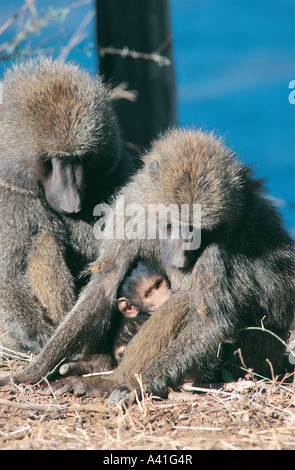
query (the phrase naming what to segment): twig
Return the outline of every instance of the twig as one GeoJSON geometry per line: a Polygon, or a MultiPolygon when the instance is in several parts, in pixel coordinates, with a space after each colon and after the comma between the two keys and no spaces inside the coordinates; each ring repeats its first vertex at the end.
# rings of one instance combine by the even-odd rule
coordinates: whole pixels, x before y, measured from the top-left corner
{"type": "Polygon", "coordinates": [[[66,59],[72,49],[73,49],[87,37],[89,36],[89,32],[85,31],[87,27],[94,17],[95,15],[95,10],[90,10],[86,15],[79,25],[78,27],[69,40],[66,46],[62,49],[61,56],[64,59],[66,59]]]}
{"type": "Polygon", "coordinates": [[[266,361],[269,365],[271,371],[272,381],[275,382],[275,379],[273,367],[271,362],[267,357],[266,361]]]}
{"type": "Polygon", "coordinates": [[[127,82],[122,82],[122,83],[115,87],[111,90],[110,96],[112,100],[123,99],[123,98],[129,101],[134,102],[137,100],[138,92],[135,90],[127,90],[127,89],[129,85],[127,82]]]}
{"type": "Polygon", "coordinates": [[[193,430],[210,431],[222,431],[222,428],[205,427],[199,426],[201,427],[187,426],[173,426],[173,429],[182,429],[193,430]]]}
{"type": "MultiPolygon", "coordinates": [[[[19,55],[14,52],[16,52],[21,42],[25,39],[30,35],[35,33],[39,31],[51,21],[59,19],[60,15],[68,15],[71,9],[77,8],[86,4],[90,3],[91,0],[83,0],[74,2],[65,7],[58,8],[51,11],[43,16],[33,19],[35,20],[26,25],[24,29],[18,34],[14,37],[1,44],[0,45],[0,52],[2,52],[10,46],[11,46],[12,50],[4,56],[0,56],[0,60],[6,60],[12,56],[19,55]]],[[[14,16],[12,18],[2,26],[0,30],[1,34],[10,26],[12,19],[14,20],[14,16]]],[[[18,16],[25,11],[21,11],[17,12],[17,16],[18,16]]],[[[29,7],[33,2],[34,0],[27,0],[30,1],[29,7]]],[[[21,55],[26,54],[23,50],[21,55]]],[[[25,5],[23,8],[27,6],[25,5]]]]}
{"type": "Polygon", "coordinates": [[[59,410],[60,411],[59,407],[55,405],[49,405],[43,406],[45,405],[31,404],[27,404],[15,402],[3,399],[0,399],[0,405],[5,406],[16,408],[24,410],[42,411],[46,412],[50,412],[59,410]]]}
{"type": "Polygon", "coordinates": [[[156,52],[158,53],[164,50],[172,41],[172,35],[169,35],[164,41],[157,49],[156,52]]]}
{"type": "Polygon", "coordinates": [[[208,388],[197,387],[188,385],[183,385],[181,388],[186,391],[191,392],[199,392],[212,393],[228,395],[232,395],[231,394],[230,392],[226,392],[222,390],[218,389],[208,388]]]}
{"type": "Polygon", "coordinates": [[[21,15],[33,4],[35,0],[27,0],[27,1],[17,12],[0,27],[0,36],[12,25],[17,18],[21,15]]]}
{"type": "Polygon", "coordinates": [[[243,359],[241,348],[238,348],[235,352],[234,354],[238,353],[237,354],[239,355],[239,358],[243,367],[240,368],[246,370],[248,374],[248,378],[249,376],[254,383],[255,381],[255,376],[258,375],[254,373],[253,369],[247,367],[244,361],[244,357],[243,359]]]}
{"type": "Polygon", "coordinates": [[[93,0],[83,0],[75,2],[74,2],[69,5],[69,8],[79,8],[77,7],[83,6],[87,4],[92,3],[93,0]]]}
{"type": "Polygon", "coordinates": [[[18,34],[13,38],[7,41],[0,45],[0,52],[2,52],[14,43],[13,50],[16,50],[19,45],[25,38],[31,34],[35,33],[43,27],[50,21],[54,19],[60,12],[66,10],[62,8],[57,10],[56,10],[45,15],[38,20],[35,21],[26,26],[23,31],[18,34]]]}
{"type": "Polygon", "coordinates": [[[290,352],[290,353],[293,357],[295,360],[295,354],[288,344],[280,338],[280,337],[270,330],[266,329],[263,324],[263,319],[264,321],[265,315],[261,320],[261,327],[247,327],[242,329],[242,331],[251,330],[256,330],[263,331],[273,336],[281,342],[290,352]]]}
{"type": "Polygon", "coordinates": [[[82,377],[89,377],[96,376],[109,375],[113,373],[115,371],[111,370],[109,371],[93,372],[91,373],[83,374],[82,377]]]}
{"type": "Polygon", "coordinates": [[[106,412],[105,406],[97,404],[96,406],[90,405],[74,405],[70,406],[52,405],[48,405],[28,404],[15,402],[8,400],[0,399],[0,406],[6,406],[24,410],[31,411],[54,412],[71,412],[76,411],[80,412],[84,411],[99,412],[106,412]]]}
{"type": "Polygon", "coordinates": [[[232,450],[241,450],[240,448],[226,441],[222,441],[224,440],[220,441],[220,445],[221,444],[226,448],[232,450]]]}
{"type": "Polygon", "coordinates": [[[16,435],[23,433],[24,431],[28,431],[30,428],[30,426],[25,426],[19,429],[14,431],[7,435],[8,434],[1,433],[1,436],[4,441],[12,439],[14,439],[16,435]]]}
{"type": "Polygon", "coordinates": [[[0,352],[1,352],[3,357],[6,358],[7,355],[7,358],[11,358],[22,359],[26,361],[30,361],[31,360],[31,356],[25,353],[22,353],[8,348],[3,346],[0,346],[0,352]]]}

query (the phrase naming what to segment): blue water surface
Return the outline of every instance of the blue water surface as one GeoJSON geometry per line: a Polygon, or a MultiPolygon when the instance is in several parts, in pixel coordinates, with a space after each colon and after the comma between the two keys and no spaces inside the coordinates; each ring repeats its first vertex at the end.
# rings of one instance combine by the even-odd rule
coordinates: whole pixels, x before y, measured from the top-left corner
{"type": "MultiPolygon", "coordinates": [[[[294,114],[295,106],[289,103],[289,82],[295,79],[294,62],[294,0],[170,0],[178,99],[179,125],[202,127],[225,137],[226,143],[239,153],[241,159],[254,167],[257,176],[266,178],[269,192],[276,202],[290,232],[295,234],[294,207],[294,114]]],[[[91,2],[70,12],[63,23],[50,22],[28,45],[32,48],[42,46],[49,52],[60,53],[80,24],[90,18],[94,6],[91,2]]],[[[69,53],[68,58],[77,61],[95,74],[97,67],[94,16],[86,27],[86,37],[69,53]]],[[[22,5],[23,1],[10,1],[0,0],[0,26],[22,5]]],[[[56,8],[72,4],[69,0],[48,2],[40,0],[36,4],[39,14],[48,12],[48,5],[52,4],[56,8]]],[[[17,21],[0,38],[0,45],[22,26],[17,21]]],[[[0,78],[3,71],[4,63],[0,63],[0,78]]]]}

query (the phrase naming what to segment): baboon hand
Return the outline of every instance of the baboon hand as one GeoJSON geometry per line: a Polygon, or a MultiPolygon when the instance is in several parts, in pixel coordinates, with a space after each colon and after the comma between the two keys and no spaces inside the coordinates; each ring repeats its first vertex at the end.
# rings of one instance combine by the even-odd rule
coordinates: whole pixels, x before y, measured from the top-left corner
{"type": "Polygon", "coordinates": [[[104,397],[105,395],[109,395],[114,387],[114,384],[108,379],[95,376],[88,377],[84,377],[70,376],[49,383],[48,387],[43,391],[43,394],[48,395],[53,393],[57,396],[61,396],[68,393],[71,393],[77,396],[97,396],[104,397]]]}
{"type": "Polygon", "coordinates": [[[59,374],[63,376],[81,376],[81,375],[94,373],[102,371],[107,371],[109,372],[113,370],[115,364],[110,355],[102,354],[95,354],[87,358],[80,360],[75,360],[71,362],[67,362],[61,365],[59,369],[59,374]]]}
{"type": "Polygon", "coordinates": [[[107,404],[111,406],[115,405],[120,402],[124,402],[127,404],[131,404],[134,402],[136,394],[136,390],[135,389],[131,391],[126,385],[122,385],[114,390],[111,394],[107,401],[107,404]]]}
{"type": "Polygon", "coordinates": [[[78,396],[82,396],[88,394],[93,395],[93,391],[91,387],[87,383],[82,377],[71,376],[66,378],[57,380],[49,383],[49,385],[43,392],[44,395],[51,395],[53,392],[57,396],[61,396],[67,393],[72,393],[78,396]]]}

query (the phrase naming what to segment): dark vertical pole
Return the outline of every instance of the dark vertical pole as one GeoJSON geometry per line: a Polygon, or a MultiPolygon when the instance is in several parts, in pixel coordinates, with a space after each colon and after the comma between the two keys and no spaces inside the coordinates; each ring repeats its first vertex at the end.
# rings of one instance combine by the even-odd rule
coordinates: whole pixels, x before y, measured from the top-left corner
{"type": "Polygon", "coordinates": [[[153,60],[120,55],[107,53],[99,55],[99,72],[115,86],[123,82],[128,82],[129,89],[138,91],[138,96],[136,102],[130,102],[124,99],[119,100],[116,105],[124,139],[143,149],[148,147],[151,141],[169,126],[177,124],[176,94],[172,44],[172,34],[171,30],[169,0],[96,0],[97,12],[97,35],[99,52],[108,47],[121,50],[135,51],[146,54],[156,52],[169,59],[170,65],[160,65],[153,60]]]}

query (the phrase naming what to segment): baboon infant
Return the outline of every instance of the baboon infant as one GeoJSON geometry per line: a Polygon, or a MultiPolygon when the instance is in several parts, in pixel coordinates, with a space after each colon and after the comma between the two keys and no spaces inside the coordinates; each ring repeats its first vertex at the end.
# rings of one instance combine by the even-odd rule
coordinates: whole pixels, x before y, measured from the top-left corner
{"type": "Polygon", "coordinates": [[[169,298],[172,293],[169,280],[165,272],[157,265],[149,261],[140,260],[136,264],[125,277],[118,290],[116,304],[122,315],[120,319],[120,323],[115,334],[111,355],[100,354],[94,355],[89,361],[85,360],[64,364],[60,367],[59,371],[61,375],[80,375],[98,371],[108,370],[113,368],[121,361],[128,344],[141,327],[157,309],[169,298]]]}
{"type": "Polygon", "coordinates": [[[150,315],[168,299],[172,293],[169,280],[165,272],[157,265],[149,261],[139,261],[123,281],[118,292],[117,306],[123,315],[122,325],[115,339],[114,348],[114,356],[118,363],[120,362],[128,344],[144,322],[148,319],[150,315]]]}

